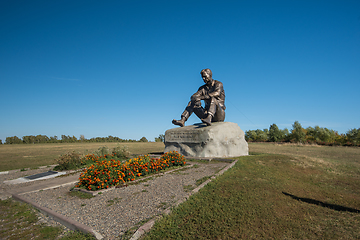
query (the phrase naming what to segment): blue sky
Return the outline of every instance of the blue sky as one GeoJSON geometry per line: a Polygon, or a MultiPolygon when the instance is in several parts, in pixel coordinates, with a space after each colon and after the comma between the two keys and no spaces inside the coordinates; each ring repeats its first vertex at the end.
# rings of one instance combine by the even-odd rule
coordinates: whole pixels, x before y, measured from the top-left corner
{"type": "MultiPolygon", "coordinates": [[[[92,1],[37,1],[1,0],[0,5],[0,136],[4,143],[7,136],[43,135],[51,136],[73,135],[79,138],[81,134],[88,138],[96,137],[117,136],[124,139],[139,139],[143,136],[152,141],[160,134],[173,127],[171,120],[179,118],[191,95],[203,84],[200,74],[201,69],[210,68],[213,72],[213,78],[223,82],[226,95],[226,121],[237,123],[243,130],[264,129],[275,123],[281,128],[291,129],[295,120],[299,121],[303,127],[314,126],[326,127],[343,133],[353,128],[359,128],[360,118],[360,1],[303,0],[285,1],[156,1],[92,1]]],[[[194,114],[186,124],[200,122],[194,114]]]]}

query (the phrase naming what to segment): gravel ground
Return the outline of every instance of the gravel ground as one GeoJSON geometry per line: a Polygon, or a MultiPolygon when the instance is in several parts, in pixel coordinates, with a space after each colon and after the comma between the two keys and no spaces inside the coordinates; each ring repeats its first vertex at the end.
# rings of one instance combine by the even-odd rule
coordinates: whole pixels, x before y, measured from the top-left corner
{"type": "Polygon", "coordinates": [[[103,235],[107,239],[118,239],[129,229],[135,226],[141,221],[148,219],[160,214],[168,207],[173,206],[176,202],[189,194],[189,190],[196,187],[196,180],[212,175],[229,164],[224,162],[216,162],[204,163],[194,162],[195,165],[183,171],[177,171],[159,176],[147,181],[121,188],[114,189],[89,199],[82,199],[68,194],[72,186],[60,187],[56,189],[24,194],[23,196],[36,202],[40,205],[46,207],[77,221],[92,228],[103,235]]]}

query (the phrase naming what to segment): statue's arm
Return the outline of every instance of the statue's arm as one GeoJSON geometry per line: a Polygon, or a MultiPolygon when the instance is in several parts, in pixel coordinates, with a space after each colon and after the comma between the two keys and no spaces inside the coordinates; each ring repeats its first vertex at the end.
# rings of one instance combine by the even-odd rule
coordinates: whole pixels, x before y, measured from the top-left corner
{"type": "Polygon", "coordinates": [[[199,88],[198,91],[191,96],[191,101],[198,101],[206,99],[205,96],[205,92],[203,86],[199,88]]]}

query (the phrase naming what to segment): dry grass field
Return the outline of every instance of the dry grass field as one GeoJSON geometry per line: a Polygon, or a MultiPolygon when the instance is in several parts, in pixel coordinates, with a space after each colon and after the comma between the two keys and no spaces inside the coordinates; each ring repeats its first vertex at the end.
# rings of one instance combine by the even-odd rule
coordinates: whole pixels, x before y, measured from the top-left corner
{"type": "Polygon", "coordinates": [[[292,162],[298,166],[307,167],[319,167],[329,172],[340,174],[345,172],[354,176],[360,176],[360,147],[325,146],[311,145],[287,144],[261,143],[250,143],[249,146],[250,153],[260,153],[277,154],[286,155],[292,158],[292,162]]]}
{"type": "Polygon", "coordinates": [[[272,143],[249,143],[249,148],[250,152],[263,153],[282,154],[294,156],[301,158],[305,158],[309,157],[315,159],[325,159],[333,161],[340,160],[345,158],[349,160],[353,160],[358,162],[360,159],[360,148],[356,147],[331,146],[309,145],[294,144],[286,143],[282,144],[272,143]]]}
{"type": "Polygon", "coordinates": [[[131,154],[137,155],[150,153],[151,152],[162,152],[164,149],[164,144],[160,142],[148,142],[146,143],[142,142],[120,143],[71,143],[27,144],[20,144],[8,145],[6,144],[0,145],[0,171],[12,170],[13,169],[33,168],[55,164],[58,157],[69,152],[75,151],[84,154],[92,153],[100,147],[106,146],[111,149],[117,146],[126,146],[131,154]]]}

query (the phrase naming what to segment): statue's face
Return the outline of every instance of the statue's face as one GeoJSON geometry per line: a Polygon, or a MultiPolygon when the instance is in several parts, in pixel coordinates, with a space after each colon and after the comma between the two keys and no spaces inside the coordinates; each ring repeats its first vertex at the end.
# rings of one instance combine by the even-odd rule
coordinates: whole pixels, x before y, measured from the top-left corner
{"type": "Polygon", "coordinates": [[[212,81],[212,77],[206,72],[203,72],[202,75],[203,80],[206,84],[211,85],[212,81]]]}

